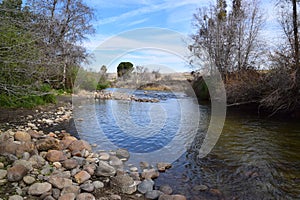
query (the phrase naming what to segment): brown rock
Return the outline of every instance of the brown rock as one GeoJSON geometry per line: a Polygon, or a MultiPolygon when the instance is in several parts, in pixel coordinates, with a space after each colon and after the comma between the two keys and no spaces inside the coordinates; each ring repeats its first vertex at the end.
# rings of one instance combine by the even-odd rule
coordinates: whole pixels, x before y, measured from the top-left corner
{"type": "Polygon", "coordinates": [[[74,159],[68,159],[66,160],[62,163],[64,168],[68,169],[68,170],[76,168],[78,165],[78,161],[74,159]]]}
{"type": "Polygon", "coordinates": [[[76,200],[95,200],[95,198],[92,194],[88,193],[80,193],[82,194],[77,195],[76,200]]]}
{"type": "Polygon", "coordinates": [[[159,162],[161,163],[157,163],[157,167],[159,172],[165,172],[165,170],[170,168],[173,166],[169,163],[159,162]]]}
{"type": "Polygon", "coordinates": [[[209,191],[212,195],[217,196],[222,196],[222,194],[220,190],[216,189],[210,189],[209,191]]]}
{"type": "Polygon", "coordinates": [[[7,170],[7,177],[8,181],[12,182],[16,182],[22,180],[25,175],[27,175],[28,171],[28,170],[25,166],[21,165],[16,165],[12,167],[7,170]]]}
{"type": "Polygon", "coordinates": [[[82,183],[90,179],[91,177],[91,175],[87,172],[83,170],[84,171],[81,171],[74,176],[75,179],[77,183],[81,184],[82,183]]]}
{"type": "Polygon", "coordinates": [[[181,195],[177,195],[179,194],[175,195],[172,195],[173,200],[187,200],[185,196],[181,195]]]}
{"type": "Polygon", "coordinates": [[[160,186],[159,190],[163,192],[164,194],[168,194],[168,195],[172,194],[173,190],[172,189],[169,185],[163,185],[161,186],[160,186]]]}
{"type": "Polygon", "coordinates": [[[36,144],[36,148],[40,151],[57,150],[61,149],[60,148],[59,140],[56,139],[51,137],[47,137],[49,138],[42,139],[37,141],[36,144]]]}
{"type": "Polygon", "coordinates": [[[21,131],[17,131],[14,136],[15,138],[15,140],[19,141],[28,142],[26,141],[31,141],[31,137],[29,133],[21,131]]]}
{"type": "Polygon", "coordinates": [[[89,143],[83,140],[76,140],[70,144],[69,149],[72,152],[77,152],[81,151],[85,149],[85,150],[92,151],[92,149],[89,143]]]}
{"type": "Polygon", "coordinates": [[[76,195],[72,193],[66,193],[68,194],[64,194],[59,197],[58,200],[75,200],[76,195]]]}
{"type": "Polygon", "coordinates": [[[142,175],[141,173],[142,178],[147,179],[154,179],[158,177],[159,176],[159,172],[154,169],[145,169],[142,173],[142,175]]]}
{"type": "Polygon", "coordinates": [[[59,189],[63,189],[64,187],[71,186],[72,184],[72,180],[70,179],[60,177],[56,176],[50,176],[48,180],[48,182],[52,184],[55,187],[59,189]]]}
{"type": "Polygon", "coordinates": [[[35,130],[31,130],[33,129],[29,130],[28,129],[28,133],[31,137],[32,138],[38,139],[43,137],[44,135],[35,130]]]}
{"type": "Polygon", "coordinates": [[[29,195],[33,195],[38,196],[44,194],[48,192],[52,189],[52,185],[50,183],[44,182],[46,183],[35,183],[29,187],[28,192],[29,195]]]}
{"type": "Polygon", "coordinates": [[[163,194],[159,196],[158,200],[173,200],[173,197],[171,195],[163,194]]]}
{"type": "Polygon", "coordinates": [[[57,162],[66,160],[67,158],[62,151],[54,150],[49,150],[47,154],[46,155],[46,159],[51,162],[57,162]]]}
{"type": "Polygon", "coordinates": [[[84,166],[84,168],[83,169],[88,172],[91,176],[94,175],[96,168],[96,166],[92,164],[91,164],[84,166]]]}
{"type": "Polygon", "coordinates": [[[80,187],[75,185],[71,185],[71,186],[64,187],[62,191],[61,190],[61,195],[69,193],[75,193],[73,194],[78,195],[80,191],[80,187]]]}
{"type": "Polygon", "coordinates": [[[64,140],[61,140],[62,146],[63,144],[64,149],[67,149],[70,145],[72,143],[78,139],[72,136],[66,136],[62,139],[64,140]]]}

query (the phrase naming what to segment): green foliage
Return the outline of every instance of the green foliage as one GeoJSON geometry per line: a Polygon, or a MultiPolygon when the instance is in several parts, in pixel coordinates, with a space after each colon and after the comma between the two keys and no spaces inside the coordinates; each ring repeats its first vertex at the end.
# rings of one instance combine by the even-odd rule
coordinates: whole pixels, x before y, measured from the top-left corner
{"type": "Polygon", "coordinates": [[[193,82],[192,86],[197,96],[200,100],[209,100],[210,98],[209,90],[208,89],[207,85],[202,77],[199,77],[198,79],[193,82]]]}
{"type": "Polygon", "coordinates": [[[102,90],[110,87],[110,83],[108,82],[104,83],[100,83],[100,81],[97,85],[97,89],[96,87],[97,90],[102,90]]]}
{"type": "Polygon", "coordinates": [[[117,70],[118,77],[122,77],[126,75],[128,75],[132,72],[134,68],[133,69],[133,64],[130,62],[122,62],[118,65],[117,70]]]}

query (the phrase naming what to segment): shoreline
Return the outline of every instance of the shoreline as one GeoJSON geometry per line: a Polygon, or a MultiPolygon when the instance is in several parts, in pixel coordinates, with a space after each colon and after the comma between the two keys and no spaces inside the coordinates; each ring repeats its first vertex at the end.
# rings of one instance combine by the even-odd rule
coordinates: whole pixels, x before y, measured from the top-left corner
{"type": "Polygon", "coordinates": [[[136,200],[147,199],[158,199],[162,200],[166,199],[183,200],[187,198],[180,194],[173,194],[171,186],[165,185],[159,188],[154,187],[155,183],[153,180],[159,176],[159,174],[171,167],[171,163],[159,163],[154,168],[145,162],[141,162],[141,166],[131,166],[129,170],[124,169],[125,162],[129,159],[130,155],[128,151],[124,149],[119,149],[106,152],[101,151],[93,152],[94,146],[80,139],[67,131],[65,126],[72,120],[72,106],[70,100],[72,96],[60,99],[58,99],[58,104],[45,106],[33,109],[12,109],[4,115],[11,116],[12,121],[3,121],[5,116],[0,117],[0,183],[1,187],[0,192],[0,196],[8,196],[10,200],[33,199],[45,199],[49,200],[56,199],[97,199],[101,200],[128,199],[136,200]]]}

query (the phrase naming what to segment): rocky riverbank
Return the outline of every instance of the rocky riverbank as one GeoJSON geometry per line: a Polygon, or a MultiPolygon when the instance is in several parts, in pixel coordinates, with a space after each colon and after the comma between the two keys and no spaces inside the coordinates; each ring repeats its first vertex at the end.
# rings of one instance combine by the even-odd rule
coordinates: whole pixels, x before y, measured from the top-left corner
{"type": "Polygon", "coordinates": [[[0,133],[0,197],[3,199],[15,200],[30,199],[42,199],[51,200],[55,199],[64,200],[74,199],[78,200],[97,199],[101,200],[136,199],[183,200],[187,198],[179,194],[173,194],[172,188],[168,185],[164,185],[157,188],[154,181],[160,174],[172,166],[168,163],[157,163],[157,166],[151,166],[145,162],[141,162],[139,167],[126,164],[130,168],[124,167],[130,156],[129,152],[125,149],[118,149],[107,152],[103,151],[94,151],[92,145],[85,141],[79,139],[61,129],[61,124],[72,119],[72,108],[68,101],[62,106],[55,106],[48,110],[33,110],[25,116],[20,117],[20,123],[6,122],[0,133]]]}

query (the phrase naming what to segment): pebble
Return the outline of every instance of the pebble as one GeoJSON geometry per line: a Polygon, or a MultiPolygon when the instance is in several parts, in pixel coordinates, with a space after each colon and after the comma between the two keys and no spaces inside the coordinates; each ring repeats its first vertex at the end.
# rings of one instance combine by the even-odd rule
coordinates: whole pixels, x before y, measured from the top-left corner
{"type": "Polygon", "coordinates": [[[93,192],[95,188],[94,184],[89,182],[85,183],[80,185],[80,189],[87,192],[93,192]]]}
{"type": "Polygon", "coordinates": [[[172,194],[173,190],[172,189],[169,185],[163,185],[159,187],[159,190],[165,194],[169,194],[168,195],[172,194]]]}
{"type": "Polygon", "coordinates": [[[7,170],[7,177],[8,181],[13,182],[14,182],[22,180],[25,175],[27,175],[28,171],[28,170],[25,166],[21,165],[16,165],[12,167],[7,170]]]}
{"type": "Polygon", "coordinates": [[[10,200],[23,200],[23,197],[19,195],[14,195],[12,196],[11,196],[7,199],[10,200]]]}
{"type": "Polygon", "coordinates": [[[94,181],[93,184],[95,188],[95,189],[99,189],[104,187],[104,183],[100,181],[94,181]]]}
{"type": "Polygon", "coordinates": [[[0,170],[0,180],[4,179],[7,175],[7,170],[1,169],[0,170]]]}
{"type": "Polygon", "coordinates": [[[48,192],[52,189],[52,185],[49,183],[45,182],[43,183],[35,183],[29,187],[28,192],[28,194],[36,196],[38,196],[48,192]]]}
{"type": "Polygon", "coordinates": [[[140,193],[145,194],[145,193],[153,190],[154,185],[154,181],[150,179],[147,179],[143,181],[139,184],[137,189],[140,193]]]}
{"type": "Polygon", "coordinates": [[[149,191],[145,193],[145,197],[148,199],[155,200],[153,199],[158,199],[160,195],[161,195],[164,193],[158,190],[151,190],[153,191],[149,191]]]}
{"type": "Polygon", "coordinates": [[[66,193],[68,194],[64,194],[59,197],[58,200],[75,200],[76,196],[75,194],[71,193],[66,193]]]}
{"type": "Polygon", "coordinates": [[[90,179],[91,177],[91,175],[87,172],[83,170],[81,171],[74,176],[75,179],[77,183],[81,184],[82,183],[90,179]]]}
{"type": "Polygon", "coordinates": [[[95,200],[95,198],[92,194],[88,193],[80,193],[82,194],[77,195],[76,200],[95,200]]]}
{"type": "Polygon", "coordinates": [[[24,175],[23,180],[27,185],[29,185],[33,184],[36,180],[34,177],[30,176],[25,176],[24,175]]]}

